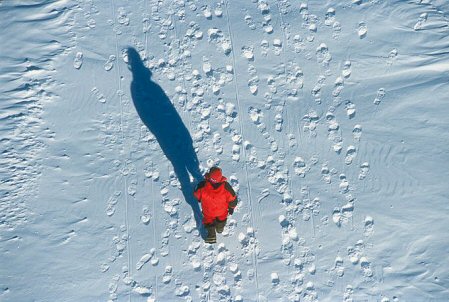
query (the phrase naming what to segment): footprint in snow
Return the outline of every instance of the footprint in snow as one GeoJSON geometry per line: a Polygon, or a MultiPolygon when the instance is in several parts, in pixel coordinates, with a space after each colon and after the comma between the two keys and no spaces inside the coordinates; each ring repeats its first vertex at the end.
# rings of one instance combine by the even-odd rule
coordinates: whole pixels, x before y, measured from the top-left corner
{"type": "Polygon", "coordinates": [[[398,50],[396,49],[394,49],[389,52],[387,62],[386,60],[387,64],[387,65],[391,65],[396,61],[398,54],[398,50]]]}
{"type": "Polygon", "coordinates": [[[317,99],[321,98],[320,97],[321,91],[321,89],[324,85],[324,84],[326,77],[322,75],[321,74],[318,78],[316,85],[313,87],[311,91],[312,95],[313,96],[317,99]]]}
{"type": "Polygon", "coordinates": [[[180,286],[175,289],[175,295],[179,297],[187,297],[190,292],[189,286],[181,284],[180,286]]]}
{"type": "Polygon", "coordinates": [[[116,56],[114,55],[110,55],[108,59],[104,65],[104,69],[107,71],[109,71],[113,68],[115,60],[116,60],[116,56]]]}
{"type": "Polygon", "coordinates": [[[330,26],[334,24],[335,20],[335,18],[336,10],[333,8],[329,8],[326,13],[325,16],[325,22],[324,22],[326,26],[330,26]]]}
{"type": "Polygon", "coordinates": [[[260,44],[261,54],[263,56],[267,56],[269,49],[269,42],[266,40],[262,40],[260,44]]]}
{"type": "Polygon", "coordinates": [[[269,34],[273,33],[274,30],[272,25],[268,23],[264,23],[264,24],[263,28],[265,32],[269,34]]]}
{"type": "Polygon", "coordinates": [[[279,132],[283,131],[282,130],[283,122],[282,114],[278,113],[279,114],[276,114],[274,119],[275,121],[275,130],[279,132]]]}
{"type": "Polygon", "coordinates": [[[344,64],[343,68],[342,73],[341,73],[344,78],[349,78],[351,74],[352,70],[351,72],[351,63],[348,59],[348,61],[345,61],[344,64]]]}
{"type": "Polygon", "coordinates": [[[346,165],[350,165],[355,157],[356,155],[356,148],[354,146],[350,145],[347,149],[345,159],[345,163],[346,165]]]}
{"type": "Polygon", "coordinates": [[[341,208],[341,209],[337,207],[333,209],[332,216],[333,221],[339,228],[343,224],[347,224],[353,215],[353,213],[354,207],[352,202],[349,202],[345,205],[341,208]]]}
{"type": "Polygon", "coordinates": [[[216,17],[220,17],[219,18],[223,16],[223,10],[221,6],[221,4],[217,4],[219,5],[214,9],[214,13],[216,17]]]}
{"type": "Polygon", "coordinates": [[[107,216],[111,216],[114,215],[115,211],[115,207],[114,205],[109,203],[107,206],[106,211],[107,216]]]}
{"type": "Polygon", "coordinates": [[[111,281],[108,286],[109,295],[110,299],[116,300],[117,299],[117,295],[116,292],[118,288],[118,282],[120,279],[120,275],[117,274],[113,276],[111,281]]]}
{"type": "Polygon", "coordinates": [[[142,210],[142,214],[140,218],[140,219],[142,223],[147,225],[150,221],[151,219],[151,215],[150,210],[146,207],[145,206],[142,210]]]}
{"type": "Polygon", "coordinates": [[[333,96],[335,97],[339,96],[344,87],[344,81],[342,77],[337,77],[334,84],[334,89],[332,93],[333,96]]]}
{"type": "Polygon", "coordinates": [[[345,193],[349,192],[349,182],[348,182],[346,177],[345,174],[340,174],[339,179],[340,177],[340,182],[339,186],[340,192],[341,194],[345,194],[345,193]]]}
{"type": "Polygon", "coordinates": [[[132,291],[143,296],[147,296],[152,294],[152,288],[135,284],[133,287],[132,291]]]}
{"type": "Polygon", "coordinates": [[[237,162],[240,160],[240,145],[234,144],[232,147],[232,160],[233,160],[237,162]]]}
{"type": "Polygon", "coordinates": [[[258,8],[262,14],[262,15],[266,15],[270,13],[270,7],[268,3],[269,2],[263,1],[259,1],[258,6],[258,8]]]}
{"type": "Polygon", "coordinates": [[[364,251],[364,247],[365,247],[363,240],[359,240],[355,245],[356,246],[350,246],[347,248],[347,252],[349,259],[352,264],[356,264],[359,263],[360,260],[364,251]]]}
{"type": "Polygon", "coordinates": [[[370,279],[372,278],[374,274],[371,268],[371,264],[367,259],[366,257],[361,257],[360,259],[360,263],[361,269],[365,278],[370,279]]]}
{"type": "Polygon", "coordinates": [[[339,136],[339,132],[340,126],[338,122],[335,120],[333,119],[328,121],[328,139],[332,141],[336,142],[340,141],[337,139],[339,136]]]}
{"type": "Polygon", "coordinates": [[[211,9],[207,6],[206,5],[203,9],[203,15],[206,19],[211,20],[212,18],[212,13],[211,9]]]}
{"type": "Polygon", "coordinates": [[[369,169],[370,167],[368,162],[365,162],[361,164],[360,169],[361,167],[360,172],[358,177],[360,181],[361,180],[365,179],[369,171],[369,169]]]}
{"type": "Polygon", "coordinates": [[[108,216],[112,216],[115,212],[115,206],[118,202],[121,192],[119,191],[117,191],[113,193],[108,200],[107,204],[106,213],[108,216]]]}
{"type": "Polygon", "coordinates": [[[341,212],[345,222],[348,222],[351,217],[352,219],[354,208],[354,206],[352,202],[349,202],[343,206],[341,212]]]}
{"type": "Polygon", "coordinates": [[[136,266],[136,270],[140,270],[143,266],[146,263],[151,260],[154,255],[155,249],[154,251],[154,248],[150,250],[150,253],[148,253],[142,256],[138,262],[137,262],[136,266]]]}
{"type": "Polygon", "coordinates": [[[342,222],[341,212],[339,208],[334,208],[333,212],[332,213],[332,218],[334,223],[339,227],[341,226],[342,222]]]}
{"type": "Polygon", "coordinates": [[[223,252],[219,252],[215,258],[215,264],[219,266],[224,266],[226,262],[226,254],[223,252]]]}
{"type": "Polygon", "coordinates": [[[355,117],[356,111],[355,104],[348,100],[345,105],[346,113],[349,119],[351,119],[355,117]]]}
{"type": "Polygon", "coordinates": [[[202,266],[202,262],[200,258],[199,257],[195,255],[196,256],[193,256],[189,259],[190,263],[192,266],[195,272],[196,271],[200,271],[202,266]]]}
{"type": "Polygon", "coordinates": [[[252,253],[256,253],[256,256],[259,252],[258,247],[258,242],[256,238],[255,237],[255,232],[253,228],[248,226],[246,234],[242,232],[238,234],[238,240],[242,246],[242,250],[245,256],[249,256],[252,253]]]}
{"type": "Polygon", "coordinates": [[[283,45],[281,40],[279,39],[274,39],[273,42],[273,50],[274,54],[278,56],[280,55],[282,51],[282,47],[283,45]]]}
{"type": "Polygon", "coordinates": [[[222,154],[223,152],[223,147],[221,143],[221,135],[218,133],[214,133],[212,139],[214,149],[217,154],[222,154]]]}
{"type": "Polygon", "coordinates": [[[374,231],[374,219],[370,216],[366,216],[364,223],[364,235],[366,236],[370,236],[374,231]]]}
{"type": "Polygon", "coordinates": [[[295,35],[293,38],[293,42],[294,50],[296,53],[300,53],[305,49],[305,45],[303,41],[303,38],[299,35],[295,35]]]}
{"type": "Polygon", "coordinates": [[[341,138],[339,138],[339,141],[335,142],[335,143],[332,147],[335,153],[336,152],[338,154],[340,154],[342,149],[343,149],[341,138]]]}
{"type": "Polygon", "coordinates": [[[360,39],[362,39],[366,37],[368,30],[367,26],[365,22],[360,22],[358,26],[357,32],[360,39]]]}
{"type": "Polygon", "coordinates": [[[93,87],[91,90],[94,95],[100,103],[105,103],[106,101],[105,96],[101,93],[97,87],[93,87]]]}
{"type": "Polygon", "coordinates": [[[289,135],[288,133],[288,142],[290,143],[288,143],[290,148],[295,148],[297,145],[297,141],[294,134],[290,133],[289,135]]]}
{"type": "Polygon", "coordinates": [[[352,286],[351,285],[347,285],[343,296],[344,302],[352,302],[353,300],[353,296],[352,296],[354,291],[352,286]]]}
{"type": "Polygon", "coordinates": [[[298,157],[295,158],[293,164],[295,174],[299,176],[300,177],[305,177],[306,174],[310,169],[306,164],[304,159],[303,158],[298,156],[298,157]]]}
{"type": "Polygon", "coordinates": [[[340,38],[341,30],[341,23],[337,21],[335,21],[332,26],[333,32],[332,37],[336,40],[338,40],[340,38]]]}
{"type": "Polygon", "coordinates": [[[130,184],[127,189],[127,192],[130,196],[134,196],[136,194],[137,190],[137,179],[132,179],[131,181],[130,179],[130,184]]]}
{"type": "Polygon", "coordinates": [[[100,270],[103,274],[104,273],[109,270],[110,266],[106,263],[102,263],[100,266],[100,270]]]}
{"type": "Polygon", "coordinates": [[[89,15],[85,16],[89,18],[88,19],[86,23],[89,28],[90,29],[94,29],[96,27],[96,23],[95,19],[89,17],[89,15]]]}
{"type": "Polygon", "coordinates": [[[210,62],[207,58],[203,58],[203,64],[202,69],[204,73],[206,76],[210,76],[211,75],[213,70],[212,67],[211,63],[210,62]]]}
{"type": "Polygon", "coordinates": [[[336,257],[333,270],[338,277],[343,277],[345,268],[344,269],[343,262],[343,258],[339,257],[336,257]]]}
{"type": "Polygon", "coordinates": [[[248,81],[248,86],[251,93],[251,94],[256,95],[257,95],[258,91],[258,86],[259,80],[257,76],[254,77],[248,81]]]}
{"type": "Polygon", "coordinates": [[[332,59],[332,56],[329,50],[327,45],[324,43],[322,43],[317,47],[316,52],[317,61],[323,65],[324,67],[328,67],[329,64],[332,59]]]}
{"type": "Polygon", "coordinates": [[[249,61],[254,61],[254,51],[253,53],[254,48],[250,46],[249,47],[245,46],[243,48],[242,46],[241,52],[242,56],[248,60],[249,61]]]}
{"type": "Polygon", "coordinates": [[[173,267],[171,266],[166,266],[164,273],[162,277],[162,282],[165,284],[167,284],[171,282],[172,278],[173,267]]]}
{"type": "Polygon", "coordinates": [[[236,220],[231,218],[232,219],[229,219],[227,224],[224,230],[223,231],[222,235],[225,237],[232,236],[234,234],[236,225],[237,225],[237,221],[236,220]]]}
{"type": "Polygon", "coordinates": [[[151,28],[151,24],[149,15],[144,14],[143,16],[142,23],[142,29],[143,33],[148,33],[151,28]]]}
{"type": "Polygon", "coordinates": [[[308,28],[309,28],[309,31],[313,33],[317,32],[317,25],[315,23],[311,23],[308,28]]]}
{"type": "Polygon", "coordinates": [[[317,297],[317,293],[315,289],[314,284],[314,283],[310,281],[306,283],[306,288],[303,295],[304,295],[304,300],[307,301],[316,301],[317,297]]]}
{"type": "Polygon", "coordinates": [[[234,284],[236,285],[240,284],[240,282],[242,279],[242,273],[239,269],[239,267],[237,263],[230,263],[229,265],[229,269],[233,275],[234,277],[234,284]]]}
{"type": "Polygon", "coordinates": [[[266,32],[264,33],[272,34],[274,29],[273,30],[273,26],[271,24],[271,15],[268,14],[264,16],[264,20],[262,24],[263,28],[263,30],[266,32]]]}
{"type": "Polygon", "coordinates": [[[280,281],[278,273],[274,272],[272,272],[271,275],[271,281],[273,286],[275,286],[279,285],[280,281]]]}
{"type": "Polygon", "coordinates": [[[282,228],[287,228],[290,224],[286,217],[284,215],[280,215],[278,218],[279,224],[280,224],[282,228]]]}
{"type": "Polygon", "coordinates": [[[73,64],[74,68],[79,69],[80,69],[83,63],[83,53],[81,52],[77,52],[74,59],[73,64]]]}
{"type": "Polygon", "coordinates": [[[328,184],[331,184],[331,176],[329,168],[328,168],[327,164],[323,164],[321,170],[321,177],[324,182],[328,184]]]}
{"type": "Polygon", "coordinates": [[[117,10],[117,19],[118,23],[124,26],[128,26],[130,21],[129,17],[128,16],[127,12],[124,7],[119,7],[117,10]]]}
{"type": "Polygon", "coordinates": [[[125,267],[126,270],[123,275],[124,277],[123,276],[122,282],[126,285],[133,287],[136,283],[136,282],[130,275],[129,277],[129,273],[128,268],[125,267]]]}
{"type": "Polygon", "coordinates": [[[414,30],[417,31],[422,29],[425,22],[427,21],[428,15],[427,13],[422,13],[419,17],[417,22],[414,26],[414,30]]]}
{"type": "Polygon", "coordinates": [[[352,132],[353,134],[353,136],[356,141],[360,141],[362,133],[362,126],[358,124],[356,125],[355,125],[352,132]]]}
{"type": "Polygon", "coordinates": [[[384,88],[379,88],[377,92],[376,98],[375,98],[373,102],[375,105],[379,105],[384,98],[386,93],[384,88]]]}
{"type": "Polygon", "coordinates": [[[251,30],[255,30],[256,29],[256,25],[251,15],[247,14],[244,18],[245,22],[251,30]]]}

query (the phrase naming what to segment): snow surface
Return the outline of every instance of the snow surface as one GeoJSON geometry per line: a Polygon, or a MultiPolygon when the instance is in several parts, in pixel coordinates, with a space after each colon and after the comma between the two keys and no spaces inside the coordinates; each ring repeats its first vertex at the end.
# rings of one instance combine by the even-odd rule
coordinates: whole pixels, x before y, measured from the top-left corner
{"type": "Polygon", "coordinates": [[[447,222],[449,211],[449,147],[449,87],[449,2],[442,0],[381,1],[377,0],[312,1],[270,0],[235,1],[169,0],[111,1],[87,0],[6,0],[0,2],[0,109],[0,178],[0,301],[447,301],[449,296],[449,240],[447,222]],[[196,177],[218,163],[238,194],[241,202],[215,246],[204,244],[197,229],[199,205],[191,198],[191,176],[196,177]]]}

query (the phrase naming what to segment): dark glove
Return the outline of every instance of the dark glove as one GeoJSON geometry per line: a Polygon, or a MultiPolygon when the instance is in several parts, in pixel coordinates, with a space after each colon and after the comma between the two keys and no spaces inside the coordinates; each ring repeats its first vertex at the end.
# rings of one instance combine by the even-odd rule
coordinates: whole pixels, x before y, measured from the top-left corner
{"type": "Polygon", "coordinates": [[[230,216],[231,215],[234,213],[234,208],[228,208],[228,212],[230,216]]]}

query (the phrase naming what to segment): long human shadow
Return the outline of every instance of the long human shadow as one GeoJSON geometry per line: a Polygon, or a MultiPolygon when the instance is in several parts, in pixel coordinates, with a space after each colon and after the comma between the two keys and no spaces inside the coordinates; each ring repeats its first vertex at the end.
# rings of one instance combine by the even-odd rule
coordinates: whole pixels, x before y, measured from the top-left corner
{"type": "Polygon", "coordinates": [[[189,173],[198,181],[203,178],[199,168],[199,161],[193,147],[193,141],[188,130],[168,97],[160,86],[151,79],[152,73],[143,63],[137,51],[133,48],[128,48],[127,52],[129,68],[132,72],[131,95],[136,109],[141,119],[157,140],[163,152],[172,164],[177,177],[180,183],[182,193],[186,201],[192,208],[198,229],[201,230],[201,226],[202,214],[198,202],[193,195],[193,185],[190,181],[189,173]]]}

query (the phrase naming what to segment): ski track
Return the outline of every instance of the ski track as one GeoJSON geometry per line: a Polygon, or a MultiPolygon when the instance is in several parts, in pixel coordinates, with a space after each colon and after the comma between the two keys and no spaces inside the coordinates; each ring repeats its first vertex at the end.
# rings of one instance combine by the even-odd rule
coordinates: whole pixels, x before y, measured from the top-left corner
{"type": "Polygon", "coordinates": [[[440,110],[417,102],[422,95],[433,93],[437,102],[447,94],[438,83],[432,87],[433,69],[446,73],[448,64],[438,53],[448,47],[443,41],[449,29],[448,6],[437,0],[390,3],[393,12],[404,18],[392,18],[385,3],[359,0],[328,4],[282,0],[256,0],[243,4],[228,0],[206,2],[198,0],[143,0],[134,2],[77,0],[63,0],[30,4],[0,4],[0,12],[17,11],[24,30],[39,24],[40,40],[14,40],[9,32],[4,38],[25,46],[16,56],[9,50],[0,59],[7,67],[0,79],[6,96],[2,108],[0,188],[0,246],[6,269],[0,267],[0,284],[0,300],[8,301],[65,299],[57,294],[64,292],[68,301],[82,300],[133,301],[338,301],[400,301],[418,297],[438,301],[447,295],[447,268],[434,263],[448,261],[438,250],[445,247],[440,224],[447,209],[440,200],[447,194],[442,181],[449,174],[436,163],[449,159],[443,148],[445,120],[435,119],[440,110]],[[136,48],[190,131],[203,171],[218,161],[243,201],[214,246],[203,243],[192,217],[190,206],[184,203],[173,167],[135,111],[128,86],[132,75],[126,68],[123,50],[130,45],[136,48]],[[77,123],[73,130],[57,116],[66,114],[77,123]],[[61,255],[78,260],[80,266],[73,269],[61,255]],[[413,103],[407,102],[409,89],[417,92],[413,103]],[[42,266],[34,267],[29,260],[41,257],[42,266]],[[411,74],[423,70],[423,81],[411,74]],[[410,114],[410,108],[422,112],[422,116],[410,114]],[[421,211],[415,218],[411,204],[421,211]],[[413,279],[409,288],[402,286],[406,280],[413,279]],[[41,256],[50,251],[54,260],[41,256]],[[431,223],[425,217],[436,217],[431,223]]]}
{"type": "MultiPolygon", "coordinates": [[[[126,229],[126,233],[127,259],[127,266],[129,271],[129,275],[132,276],[131,254],[130,243],[129,225],[128,216],[128,196],[127,192],[128,188],[127,181],[127,175],[123,176],[124,182],[124,186],[125,210],[124,217],[126,229]]],[[[127,156],[126,148],[127,144],[123,127],[123,108],[122,104],[123,100],[122,98],[122,94],[119,94],[118,97],[120,104],[120,130],[122,138],[122,149],[123,153],[127,156]]],[[[116,74],[118,85],[118,91],[122,91],[121,82],[121,77],[120,64],[117,64],[116,70],[116,74]]],[[[112,15],[114,22],[117,20],[116,15],[116,9],[115,5],[114,0],[111,0],[112,15]]],[[[115,49],[116,57],[120,58],[119,54],[118,39],[117,34],[115,34],[115,49]]],[[[131,287],[128,291],[128,301],[131,301],[131,287]]]]}
{"type": "MultiPolygon", "coordinates": [[[[235,98],[237,102],[240,114],[238,114],[239,117],[240,133],[244,139],[243,125],[242,118],[241,116],[243,112],[238,91],[237,82],[237,70],[235,54],[235,49],[236,45],[234,41],[233,34],[231,26],[229,19],[229,7],[228,9],[229,1],[225,0],[226,13],[226,17],[229,34],[230,35],[231,45],[233,45],[232,55],[234,70],[235,73],[234,78],[235,98]]],[[[249,206],[251,221],[251,226],[254,226],[253,206],[252,197],[251,199],[252,193],[251,186],[249,182],[248,168],[246,162],[247,157],[245,148],[243,148],[243,157],[245,162],[244,165],[247,187],[247,199],[249,202],[249,206]]],[[[259,295],[258,297],[259,289],[259,278],[258,273],[257,252],[253,250],[253,262],[255,274],[255,278],[257,293],[257,301],[259,301],[259,295]]]]}

